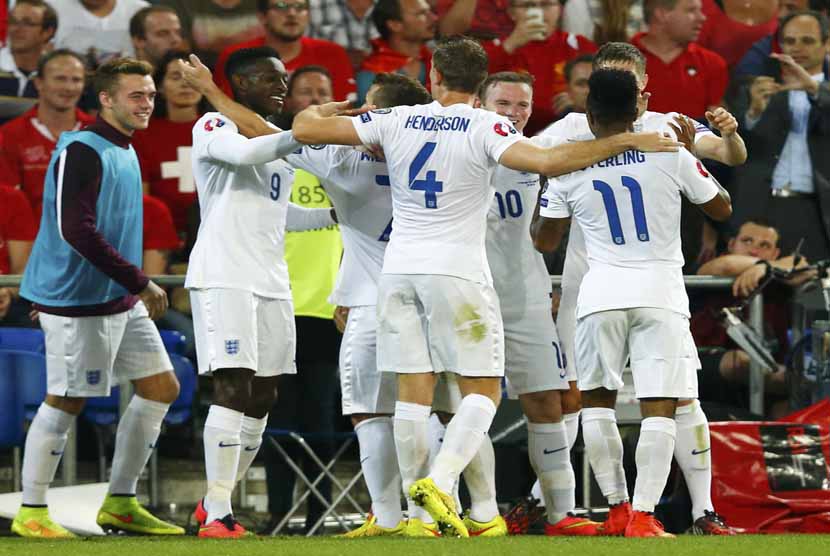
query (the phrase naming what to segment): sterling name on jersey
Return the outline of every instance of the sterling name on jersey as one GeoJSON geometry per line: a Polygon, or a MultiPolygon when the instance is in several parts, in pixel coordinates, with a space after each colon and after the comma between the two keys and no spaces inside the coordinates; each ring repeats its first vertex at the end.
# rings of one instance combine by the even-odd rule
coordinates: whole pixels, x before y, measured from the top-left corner
{"type": "Polygon", "coordinates": [[[703,204],[718,194],[719,188],[697,159],[685,150],[674,153],[642,153],[638,151],[627,151],[579,171],[552,179],[540,201],[540,215],[549,218],[573,218],[583,230],[587,251],[589,268],[580,288],[577,304],[577,318],[599,311],[640,307],[664,308],[689,317],[688,301],[682,275],[683,260],[680,233],[681,193],[695,204],[703,204]]]}
{"type": "Polygon", "coordinates": [[[389,178],[386,163],[372,155],[361,152],[352,147],[330,145],[326,146],[305,146],[284,159],[289,163],[316,176],[329,196],[336,211],[344,248],[343,256],[335,287],[329,299],[332,304],[349,307],[377,305],[377,287],[392,226],[392,204],[389,178]]]}
{"type": "Polygon", "coordinates": [[[224,134],[238,134],[237,127],[231,120],[216,112],[206,114],[193,127],[192,163],[200,207],[201,221],[196,242],[191,253],[185,285],[189,289],[212,288],[225,288],[246,290],[263,297],[279,299],[291,299],[288,271],[284,258],[284,241],[287,207],[295,170],[283,160],[253,165],[236,165],[225,162],[210,154],[211,143],[221,141],[224,134]]]}
{"type": "MultiPolygon", "coordinates": [[[[588,263],[583,233],[579,226],[572,221],[568,242],[562,280],[563,298],[566,291],[578,287],[583,277],[588,270],[588,263]]],[[[571,113],[544,129],[534,140],[586,140],[594,138],[589,126],[586,115],[581,113],[571,113]]],[[[646,111],[634,124],[634,132],[654,132],[669,133],[671,137],[677,139],[674,131],[669,125],[679,114],[675,112],[665,113],[646,111]]],[[[713,132],[702,124],[693,120],[696,129],[695,142],[706,136],[714,136],[713,132]]]]}
{"type": "Polygon", "coordinates": [[[487,218],[486,252],[493,278],[493,284],[499,298],[502,314],[519,318],[526,313],[528,306],[550,305],[551,282],[542,254],[535,250],[529,232],[530,224],[537,201],[540,184],[539,175],[513,170],[499,165],[491,177],[495,192],[487,218]]]}
{"type": "Polygon", "coordinates": [[[489,283],[491,279],[485,250],[486,216],[493,198],[491,175],[504,151],[513,144],[523,139],[506,118],[461,103],[443,107],[438,101],[428,105],[406,106],[373,111],[352,118],[355,128],[364,145],[380,145],[384,151],[390,176],[394,223],[382,270],[388,274],[433,274],[453,276],[482,283],[489,283]]]}

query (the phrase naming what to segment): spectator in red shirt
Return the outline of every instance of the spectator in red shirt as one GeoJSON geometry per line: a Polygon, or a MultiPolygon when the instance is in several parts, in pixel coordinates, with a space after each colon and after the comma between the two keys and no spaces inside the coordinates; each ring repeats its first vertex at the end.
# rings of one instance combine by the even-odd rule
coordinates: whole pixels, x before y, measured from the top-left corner
{"type": "Polygon", "coordinates": [[[309,0],[257,0],[258,17],[265,30],[265,36],[229,46],[221,52],[214,73],[215,82],[229,95],[233,95],[225,73],[225,64],[230,54],[238,49],[268,46],[277,51],[289,74],[298,68],[307,65],[320,65],[327,68],[332,76],[335,100],[346,100],[355,93],[354,75],[347,51],[341,46],[332,42],[303,36],[309,24],[309,0]]]}
{"type": "Polygon", "coordinates": [[[706,20],[697,41],[701,46],[716,52],[724,58],[730,68],[736,65],[756,41],[775,32],[778,24],[778,17],[782,16],[781,10],[792,11],[804,9],[807,3],[800,0],[702,0],[702,10],[706,20]],[[804,4],[804,6],[793,6],[793,10],[783,4],[804,4]]]}
{"type": "Polygon", "coordinates": [[[707,110],[715,110],[721,103],[729,79],[726,62],[719,54],[695,44],[701,30],[705,17],[701,10],[701,0],[645,0],[645,16],[649,26],[649,32],[636,34],[631,41],[646,57],[649,77],[646,91],[652,93],[648,109],[659,112],[679,112],[702,121],[707,110]]]}
{"type": "Polygon", "coordinates": [[[174,9],[165,5],[152,5],[141,9],[133,15],[130,21],[129,29],[132,42],[135,49],[137,59],[147,61],[157,67],[164,55],[171,51],[185,48],[182,33],[182,27],[178,16],[174,9]]]}
{"type": "MultiPolygon", "coordinates": [[[[0,275],[9,274],[22,274],[27,263],[36,234],[36,226],[32,211],[24,194],[16,189],[0,185],[0,275]]],[[[24,306],[21,311],[19,305],[25,305],[18,297],[17,288],[0,287],[0,325],[13,326],[27,324],[26,316],[28,312],[24,306]]]]}
{"type": "Polygon", "coordinates": [[[465,34],[481,40],[489,40],[508,35],[513,27],[513,22],[508,14],[509,0],[438,0],[434,3],[439,19],[439,30],[442,36],[449,36],[459,34],[465,34]]]}
{"type": "Polygon", "coordinates": [[[401,73],[419,81],[429,89],[429,75],[431,64],[431,52],[426,44],[436,36],[436,17],[426,0],[377,0],[372,16],[380,37],[372,41],[372,52],[363,62],[357,76],[358,104],[363,104],[367,92],[378,73],[401,73]]]}
{"type": "Polygon", "coordinates": [[[182,237],[186,234],[188,210],[196,201],[196,189],[191,167],[192,127],[205,111],[202,95],[186,84],[177,65],[177,59],[187,59],[187,54],[180,51],[173,51],[166,54],[161,60],[154,76],[158,91],[154,113],[147,130],[137,130],[133,136],[133,144],[139,159],[145,191],[165,203],[171,212],[175,228],[182,237]]]}
{"type": "Polygon", "coordinates": [[[513,71],[528,73],[534,76],[533,113],[525,129],[525,134],[531,136],[562,115],[555,110],[555,97],[568,89],[564,69],[568,61],[578,56],[595,52],[597,47],[592,41],[580,35],[572,35],[557,29],[562,8],[558,0],[513,0],[508,13],[515,22],[515,26],[511,34],[504,38],[491,41],[484,45],[490,59],[490,72],[513,71]]]}
{"type": "Polygon", "coordinates": [[[35,85],[39,93],[37,105],[21,116],[0,127],[0,183],[21,189],[26,195],[39,223],[45,174],[58,138],[62,132],[76,130],[92,122],[93,118],[78,109],[77,105],[83,91],[85,70],[83,59],[72,51],[60,49],[46,55],[39,61],[35,85]]]}

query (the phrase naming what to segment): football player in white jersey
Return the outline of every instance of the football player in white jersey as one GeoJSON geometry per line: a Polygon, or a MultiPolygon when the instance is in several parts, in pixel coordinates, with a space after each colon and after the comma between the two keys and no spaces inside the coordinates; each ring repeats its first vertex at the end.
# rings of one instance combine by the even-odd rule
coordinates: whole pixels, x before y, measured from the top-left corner
{"type": "MultiPolygon", "coordinates": [[[[644,92],[648,81],[645,58],[637,48],[629,43],[609,42],[602,46],[593,59],[594,69],[615,68],[633,71],[641,94],[638,100],[638,118],[633,125],[635,130],[663,132],[676,135],[685,121],[687,129],[691,129],[693,137],[682,139],[691,143],[686,146],[699,158],[713,159],[728,165],[741,165],[746,159],[746,149],[734,117],[722,107],[706,115],[710,123],[719,133],[720,137],[701,124],[689,121],[676,113],[663,114],[647,110],[648,93],[644,92]]],[[[696,399],[680,400],[676,417],[677,425],[677,438],[675,456],[682,471],[692,499],[693,532],[700,534],[730,535],[734,533],[714,510],[711,498],[711,459],[708,422],[696,399]]],[[[587,271],[588,265],[582,229],[572,225],[568,241],[562,283],[562,294],[557,319],[557,327],[566,355],[571,356],[574,351],[574,337],[576,322],[576,300],[582,278],[587,271]]],[[[571,139],[591,133],[585,114],[572,113],[543,130],[540,135],[555,140],[571,139]]],[[[569,415],[579,415],[579,399],[570,393],[565,395],[564,407],[567,421],[569,415]]],[[[577,370],[571,365],[571,373],[577,370]]]]}
{"type": "MultiPolygon", "coordinates": [[[[233,518],[230,495],[238,479],[247,471],[260,446],[269,410],[275,401],[277,374],[294,373],[295,337],[293,307],[284,252],[284,229],[312,229],[334,224],[330,209],[307,210],[287,203],[293,180],[293,168],[280,158],[299,148],[289,131],[248,140],[238,133],[234,122],[215,111],[204,115],[193,128],[193,171],[199,195],[201,221],[197,240],[191,254],[185,285],[190,291],[200,374],[212,374],[215,395],[205,423],[204,435],[207,493],[195,512],[201,538],[239,538],[247,532],[233,518]]],[[[286,93],[286,71],[275,50],[264,48],[238,50],[229,58],[226,71],[237,99],[264,118],[280,110],[286,93]]]]}
{"type": "MultiPolygon", "coordinates": [[[[576,355],[579,387],[583,403],[583,432],[587,454],[601,490],[611,505],[628,509],[628,494],[622,463],[622,444],[614,417],[617,390],[623,385],[622,373],[629,358],[643,418],[636,456],[637,478],[631,510],[610,516],[606,526],[622,526],[614,518],[629,514],[622,532],[631,537],[671,537],[653,515],[670,470],[676,436],[675,415],[677,399],[696,397],[698,358],[688,323],[689,309],[682,273],[683,260],[679,230],[682,194],[712,218],[722,222],[732,214],[729,196],[689,152],[644,154],[633,149],[579,171],[550,180],[530,227],[535,246],[543,252],[555,249],[573,217],[584,233],[590,268],[581,285],[577,305],[576,355]]],[[[637,115],[637,83],[632,71],[599,68],[591,75],[587,114],[593,137],[603,137],[631,130],[637,115]]]]}
{"type": "MultiPolygon", "coordinates": [[[[569,453],[573,441],[563,420],[562,394],[570,389],[567,358],[562,350],[550,310],[551,281],[542,255],[535,250],[528,232],[540,189],[540,176],[498,166],[490,181],[496,193],[487,216],[486,250],[495,288],[499,298],[505,337],[505,372],[508,394],[519,399],[528,421],[529,456],[533,469],[541,480],[541,488],[547,503],[546,535],[595,535],[598,524],[588,519],[574,516],[575,500],[575,478],[569,453]]],[[[507,117],[519,132],[523,131],[532,111],[533,77],[527,74],[501,72],[489,76],[481,86],[479,97],[483,108],[507,117]]],[[[469,518],[479,520],[474,503],[469,518]]],[[[466,482],[473,466],[472,462],[464,474],[466,482]]]]}
{"type": "Polygon", "coordinates": [[[296,139],[307,144],[379,145],[384,151],[390,172],[394,226],[384,261],[378,300],[378,369],[398,373],[398,401],[395,408],[394,435],[404,491],[433,516],[443,534],[469,536],[449,494],[465,466],[477,452],[495,414],[501,396],[500,379],[503,374],[503,332],[497,297],[493,289],[485,250],[486,214],[493,199],[489,178],[498,163],[520,170],[550,175],[563,173],[604,159],[603,153],[619,152],[634,144],[657,150],[674,150],[678,144],[657,134],[633,134],[587,143],[544,149],[525,141],[505,117],[472,108],[477,90],[487,74],[487,57],[482,47],[473,40],[457,37],[440,41],[433,54],[431,73],[433,104],[377,110],[351,118],[334,116],[342,103],[310,107],[296,116],[292,129],[296,139]],[[451,372],[457,375],[463,400],[448,426],[440,451],[428,470],[428,424],[436,373],[451,372]]]}
{"type": "MultiPolygon", "coordinates": [[[[361,465],[372,502],[372,513],[362,526],[343,536],[351,538],[389,535],[434,536],[435,526],[424,522],[430,516],[416,506],[410,509],[410,520],[404,529],[400,501],[400,480],[392,430],[392,416],[396,395],[395,375],[377,372],[376,363],[376,316],[377,286],[392,225],[392,204],[388,169],[384,160],[377,155],[348,146],[315,145],[303,147],[285,157],[286,161],[317,176],[330,198],[337,213],[344,246],[344,254],[331,302],[349,311],[340,354],[340,372],[343,415],[350,415],[358,439],[361,465]]],[[[249,137],[277,133],[273,128],[262,125],[250,110],[228,98],[214,83],[209,70],[195,57],[191,57],[191,64],[181,66],[186,79],[229,119],[244,122],[239,129],[249,137]]],[[[432,99],[421,84],[410,78],[396,74],[378,74],[367,93],[367,101],[381,108],[429,103],[432,99]]]]}

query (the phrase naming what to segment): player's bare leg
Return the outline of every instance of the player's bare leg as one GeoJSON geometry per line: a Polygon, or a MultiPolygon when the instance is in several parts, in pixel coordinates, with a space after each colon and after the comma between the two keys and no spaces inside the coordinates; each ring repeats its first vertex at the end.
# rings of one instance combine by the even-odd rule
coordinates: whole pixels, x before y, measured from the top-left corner
{"type": "Polygon", "coordinates": [[[637,479],[635,483],[632,518],[625,530],[625,537],[674,537],[665,532],[662,525],[653,515],[654,509],[664,489],[670,471],[674,450],[676,431],[674,417],[677,405],[677,398],[644,398],[639,401],[643,417],[636,452],[637,479]]]}
{"type": "Polygon", "coordinates": [[[363,526],[342,536],[349,538],[403,534],[404,529],[400,499],[401,479],[395,447],[392,416],[388,414],[351,414],[351,421],[358,439],[361,467],[371,500],[371,513],[363,526]]]}
{"type": "Polygon", "coordinates": [[[617,427],[615,410],[617,391],[600,388],[582,392],[582,425],[585,450],[596,479],[601,491],[608,501],[610,506],[609,516],[601,528],[602,535],[623,535],[632,512],[622,463],[623,453],[622,440],[617,427]]]}

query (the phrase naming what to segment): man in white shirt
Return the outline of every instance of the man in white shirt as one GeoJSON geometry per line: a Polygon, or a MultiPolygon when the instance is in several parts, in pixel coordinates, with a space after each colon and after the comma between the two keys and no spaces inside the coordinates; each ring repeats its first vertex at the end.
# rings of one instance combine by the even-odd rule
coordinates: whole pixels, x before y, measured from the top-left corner
{"type": "MultiPolygon", "coordinates": [[[[647,154],[635,150],[611,157],[588,168],[549,181],[530,229],[537,249],[548,252],[556,248],[573,216],[584,234],[590,268],[580,288],[577,306],[576,354],[579,386],[583,402],[583,432],[587,454],[601,489],[611,505],[628,507],[628,494],[622,464],[622,443],[613,417],[617,391],[622,385],[622,372],[629,357],[643,417],[636,458],[638,472],[631,513],[623,533],[632,537],[671,537],[653,515],[670,470],[676,435],[674,416],[678,399],[696,397],[698,359],[688,323],[689,311],[682,273],[683,260],[679,230],[681,193],[715,220],[724,221],[732,214],[729,196],[709,175],[700,162],[685,150],[670,154],[647,154]]],[[[594,137],[605,137],[632,129],[637,116],[638,86],[632,71],[603,68],[592,73],[586,114],[594,137]]]]}
{"type": "MultiPolygon", "coordinates": [[[[634,130],[655,131],[681,137],[691,152],[700,158],[710,158],[729,165],[741,165],[746,159],[746,149],[734,117],[723,108],[707,115],[712,126],[718,130],[720,137],[701,124],[694,124],[676,113],[663,114],[647,110],[649,93],[644,93],[648,81],[645,58],[637,48],[627,43],[610,42],[603,45],[594,57],[594,69],[615,68],[633,72],[640,92],[638,100],[638,117],[634,124],[634,130]]],[[[699,534],[734,534],[714,510],[711,499],[711,459],[708,422],[696,399],[679,401],[676,419],[678,428],[675,456],[684,475],[692,500],[692,514],[695,532],[699,534]]],[[[588,266],[583,233],[579,226],[573,226],[570,231],[563,274],[562,295],[557,318],[557,327],[565,352],[569,356],[574,353],[577,293],[588,266]]],[[[541,135],[560,140],[577,138],[591,133],[586,114],[570,114],[542,131],[541,135]]],[[[579,398],[571,392],[564,396],[565,416],[579,414],[579,398]]],[[[606,534],[620,532],[619,527],[606,523],[606,534]]],[[[576,363],[572,356],[571,363],[576,363]]]]}
{"type": "MultiPolygon", "coordinates": [[[[550,311],[551,283],[543,257],[534,249],[528,231],[540,188],[539,176],[498,166],[490,181],[496,193],[487,216],[487,255],[501,309],[505,336],[505,372],[508,396],[518,397],[528,422],[529,459],[541,483],[541,495],[547,501],[546,535],[596,535],[599,523],[572,514],[575,508],[575,478],[570,459],[570,451],[578,431],[578,415],[572,413],[569,422],[563,420],[562,395],[568,391],[571,369],[560,343],[550,311]]],[[[533,77],[527,74],[501,72],[489,76],[481,86],[479,96],[483,108],[507,117],[521,134],[532,112],[533,77]]],[[[497,514],[494,485],[490,507],[478,508],[474,500],[468,519],[485,522],[497,514]]],[[[475,467],[472,463],[464,473],[465,481],[470,484],[469,476],[475,467]]],[[[487,459],[488,452],[483,448],[475,462],[487,459]]]]}
{"type": "MultiPolygon", "coordinates": [[[[193,127],[193,172],[199,194],[201,221],[197,240],[191,254],[185,286],[190,290],[200,374],[212,374],[215,395],[205,423],[204,437],[207,480],[207,494],[195,512],[201,538],[239,538],[247,532],[233,518],[230,496],[236,482],[246,472],[257,453],[266,424],[268,411],[276,400],[277,375],[295,372],[294,360],[295,340],[293,307],[284,252],[285,228],[299,230],[323,227],[334,223],[330,209],[303,210],[287,202],[295,171],[281,158],[300,147],[288,132],[247,139],[237,132],[237,125],[219,112],[206,113],[193,127]]],[[[259,115],[267,117],[281,110],[287,89],[285,68],[274,50],[266,47],[236,51],[229,59],[226,70],[237,100],[259,115]]]]}
{"type": "Polygon", "coordinates": [[[378,366],[381,371],[398,373],[398,402],[395,410],[394,433],[404,491],[436,520],[442,534],[469,536],[449,494],[463,469],[476,454],[496,412],[501,395],[500,381],[504,364],[503,332],[497,297],[493,289],[485,250],[486,214],[493,199],[489,176],[499,163],[518,170],[551,175],[576,169],[631,147],[673,151],[678,144],[656,134],[631,134],[601,141],[544,149],[524,140],[508,120],[493,113],[474,109],[475,93],[487,74],[487,57],[481,45],[469,39],[457,37],[440,41],[434,53],[430,79],[434,101],[431,105],[377,110],[351,118],[334,115],[343,104],[312,106],[296,116],[293,126],[294,137],[306,144],[378,145],[383,149],[390,172],[394,226],[385,258],[378,299],[378,366]],[[454,372],[464,399],[448,426],[440,452],[427,470],[428,448],[427,426],[437,372],[454,372]]]}

